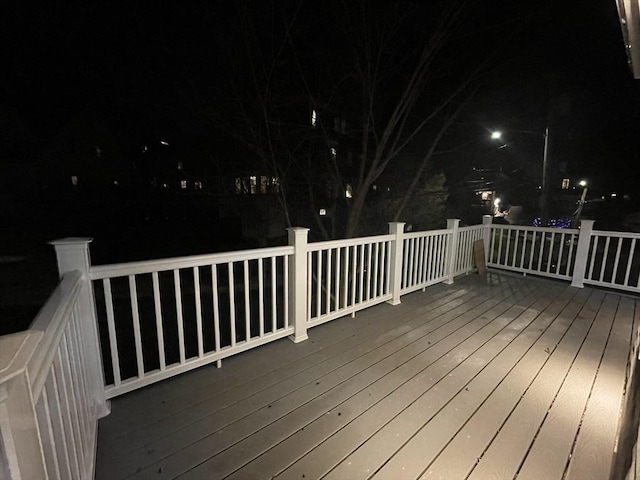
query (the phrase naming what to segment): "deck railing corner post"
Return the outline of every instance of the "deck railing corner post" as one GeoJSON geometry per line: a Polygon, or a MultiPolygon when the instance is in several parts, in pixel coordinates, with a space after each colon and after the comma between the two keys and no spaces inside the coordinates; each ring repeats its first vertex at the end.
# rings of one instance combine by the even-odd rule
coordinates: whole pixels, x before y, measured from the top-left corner
{"type": "Polygon", "coordinates": [[[451,233],[450,240],[446,254],[447,279],[443,282],[446,284],[453,284],[456,271],[456,267],[459,238],[459,229],[460,219],[447,219],[447,228],[451,233]]]}
{"type": "Polygon", "coordinates": [[[387,303],[393,305],[397,305],[401,303],[402,273],[403,251],[404,243],[404,222],[389,222],[389,234],[395,237],[391,242],[390,258],[389,287],[392,297],[387,303]]]}
{"type": "Polygon", "coordinates": [[[104,377],[96,311],[92,284],[90,277],[91,265],[89,245],[93,239],[82,237],[72,237],[49,242],[55,249],[59,274],[61,278],[66,273],[72,271],[80,271],[83,276],[83,284],[78,301],[79,314],[81,319],[83,344],[86,349],[88,363],[87,367],[90,373],[92,399],[94,403],[96,418],[102,418],[110,413],[110,405],[106,398],[104,377]]]}
{"type": "Polygon", "coordinates": [[[288,288],[289,310],[290,318],[294,327],[294,333],[289,338],[295,343],[299,343],[308,339],[307,330],[307,305],[308,301],[307,296],[308,288],[307,283],[308,279],[307,264],[307,260],[308,228],[293,227],[287,229],[288,233],[288,241],[289,245],[294,247],[294,252],[288,263],[288,279],[289,285],[284,288],[288,288]]]}
{"type": "Polygon", "coordinates": [[[592,232],[593,230],[594,220],[581,219],[578,240],[578,245],[576,251],[571,286],[581,288],[584,286],[584,280],[586,271],[592,232]]]}

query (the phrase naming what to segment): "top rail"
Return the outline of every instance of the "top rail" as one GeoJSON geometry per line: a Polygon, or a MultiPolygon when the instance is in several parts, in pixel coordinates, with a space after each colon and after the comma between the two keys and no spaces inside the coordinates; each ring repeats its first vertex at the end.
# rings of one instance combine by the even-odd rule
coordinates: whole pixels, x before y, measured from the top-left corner
{"type": "Polygon", "coordinates": [[[383,235],[364,237],[360,237],[348,239],[335,240],[311,243],[307,245],[307,251],[310,252],[318,251],[326,249],[341,247],[346,247],[350,246],[389,241],[396,239],[394,235],[385,234],[387,235],[383,235]]]}
{"type": "Polygon", "coordinates": [[[39,397],[50,370],[50,366],[53,362],[72,312],[76,305],[82,286],[82,274],[78,271],[73,271],[65,274],[59,284],[40,311],[31,325],[28,331],[43,332],[43,339],[29,362],[29,367],[32,391],[35,398],[39,397]]]}
{"type": "Polygon", "coordinates": [[[292,255],[295,249],[291,246],[285,246],[281,247],[276,247],[246,250],[234,252],[225,252],[210,254],[179,257],[172,258],[97,266],[91,266],[90,279],[95,280],[123,276],[186,268],[240,261],[251,260],[276,256],[292,255]]]}

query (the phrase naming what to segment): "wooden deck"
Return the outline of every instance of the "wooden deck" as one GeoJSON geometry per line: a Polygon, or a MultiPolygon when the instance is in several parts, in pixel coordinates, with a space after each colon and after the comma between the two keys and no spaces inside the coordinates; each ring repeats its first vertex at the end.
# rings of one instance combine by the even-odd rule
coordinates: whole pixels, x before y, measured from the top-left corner
{"type": "Polygon", "coordinates": [[[533,278],[489,273],[487,277],[473,275],[402,297],[400,306],[381,305],[312,329],[306,342],[295,344],[285,339],[226,360],[220,370],[209,366],[112,400],[112,414],[99,422],[97,480],[137,479],[321,479],[495,479],[609,479],[633,333],[640,321],[640,300],[592,288],[576,289],[564,283],[533,278]]]}

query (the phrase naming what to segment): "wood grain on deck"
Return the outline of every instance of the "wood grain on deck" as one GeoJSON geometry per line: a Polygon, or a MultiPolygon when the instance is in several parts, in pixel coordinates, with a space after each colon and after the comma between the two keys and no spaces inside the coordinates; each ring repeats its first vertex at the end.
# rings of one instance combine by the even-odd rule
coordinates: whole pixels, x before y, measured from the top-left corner
{"type": "Polygon", "coordinates": [[[226,360],[221,369],[208,366],[112,400],[112,414],[100,421],[97,479],[199,479],[232,478],[331,479],[390,478],[483,479],[487,478],[606,479],[611,466],[634,319],[638,311],[638,300],[589,288],[577,289],[560,282],[491,273],[486,278],[475,275],[458,279],[454,285],[439,285],[403,297],[400,306],[381,305],[309,330],[309,340],[298,345],[284,339],[226,360]]]}

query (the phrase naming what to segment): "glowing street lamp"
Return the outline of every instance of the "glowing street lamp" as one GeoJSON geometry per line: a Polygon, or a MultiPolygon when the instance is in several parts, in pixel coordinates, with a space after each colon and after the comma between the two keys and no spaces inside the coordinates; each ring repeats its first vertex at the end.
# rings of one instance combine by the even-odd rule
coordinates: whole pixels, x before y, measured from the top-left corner
{"type": "MultiPolygon", "coordinates": [[[[541,218],[544,219],[547,215],[547,192],[548,156],[549,134],[549,127],[547,126],[542,134],[544,139],[543,161],[542,184],[541,218]]],[[[501,139],[503,133],[499,131],[493,131],[491,134],[491,139],[496,140],[501,139]]],[[[516,132],[529,134],[540,135],[541,132],[522,130],[513,130],[516,132]]]]}

